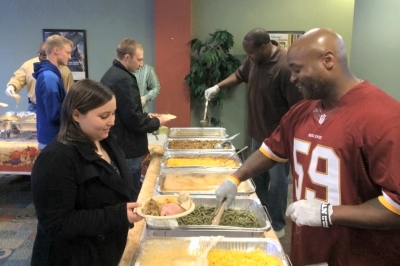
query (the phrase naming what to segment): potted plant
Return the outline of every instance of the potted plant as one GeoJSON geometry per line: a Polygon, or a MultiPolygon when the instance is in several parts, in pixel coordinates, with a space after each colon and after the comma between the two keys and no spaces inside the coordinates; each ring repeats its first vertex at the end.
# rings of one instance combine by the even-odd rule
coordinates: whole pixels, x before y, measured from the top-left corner
{"type": "MultiPolygon", "coordinates": [[[[191,64],[190,73],[184,78],[189,87],[190,94],[194,102],[199,105],[205,103],[204,92],[207,88],[215,85],[229,76],[240,66],[241,62],[228,51],[234,46],[233,35],[226,30],[216,30],[214,33],[210,34],[210,38],[204,41],[204,42],[196,38],[191,40],[192,61],[191,64]]],[[[220,91],[210,102],[209,107],[221,107],[225,98],[224,91],[220,91]]],[[[210,117],[210,121],[213,126],[220,126],[222,122],[216,117],[210,117]]]]}

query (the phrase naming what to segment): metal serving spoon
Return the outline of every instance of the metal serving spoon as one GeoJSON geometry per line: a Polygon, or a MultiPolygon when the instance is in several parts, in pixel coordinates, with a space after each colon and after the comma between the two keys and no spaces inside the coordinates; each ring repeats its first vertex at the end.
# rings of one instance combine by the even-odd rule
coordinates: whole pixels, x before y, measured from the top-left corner
{"type": "Polygon", "coordinates": [[[248,148],[248,146],[246,146],[240,150],[236,152],[228,158],[227,159],[222,165],[226,165],[224,164],[230,160],[228,159],[230,159],[236,155],[237,155],[242,152],[248,148]]]}
{"type": "Polygon", "coordinates": [[[216,144],[215,147],[217,149],[221,149],[225,148],[223,147],[226,143],[230,142],[240,134],[241,133],[238,133],[228,138],[220,143],[216,144]]]}
{"type": "Polygon", "coordinates": [[[206,99],[205,107],[204,116],[203,120],[200,121],[201,126],[203,127],[207,126],[208,122],[206,119],[207,111],[208,107],[208,103],[209,101],[210,100],[206,99]]]}

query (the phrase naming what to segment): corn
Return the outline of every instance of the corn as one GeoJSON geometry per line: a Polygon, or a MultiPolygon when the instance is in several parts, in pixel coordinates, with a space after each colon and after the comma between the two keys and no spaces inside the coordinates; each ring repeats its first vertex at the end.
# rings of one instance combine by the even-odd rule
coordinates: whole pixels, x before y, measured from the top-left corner
{"type": "Polygon", "coordinates": [[[233,250],[211,250],[208,255],[208,265],[211,266],[255,266],[253,265],[262,266],[282,266],[283,264],[282,260],[276,256],[267,254],[260,250],[255,250],[250,252],[233,250]]]}

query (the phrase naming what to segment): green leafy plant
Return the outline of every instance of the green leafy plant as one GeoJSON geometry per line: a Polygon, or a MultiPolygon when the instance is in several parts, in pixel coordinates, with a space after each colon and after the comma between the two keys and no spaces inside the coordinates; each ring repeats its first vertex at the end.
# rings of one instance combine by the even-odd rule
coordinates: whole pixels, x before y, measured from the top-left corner
{"type": "MultiPolygon", "coordinates": [[[[210,38],[204,42],[196,38],[191,40],[192,61],[191,64],[190,73],[185,78],[186,83],[188,84],[191,97],[196,103],[200,104],[205,102],[204,93],[206,89],[215,85],[229,76],[240,66],[241,62],[229,52],[234,44],[233,35],[225,30],[216,30],[214,33],[210,34],[210,38]]],[[[220,91],[210,102],[209,106],[222,107],[225,98],[224,91],[220,91]]],[[[222,122],[217,117],[211,117],[210,121],[213,126],[219,126],[222,122]]]]}

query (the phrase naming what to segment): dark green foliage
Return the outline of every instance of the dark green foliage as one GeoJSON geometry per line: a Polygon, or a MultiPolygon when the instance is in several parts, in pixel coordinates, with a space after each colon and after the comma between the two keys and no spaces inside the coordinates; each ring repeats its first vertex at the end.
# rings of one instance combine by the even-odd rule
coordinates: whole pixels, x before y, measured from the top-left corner
{"type": "MultiPolygon", "coordinates": [[[[186,83],[189,85],[190,94],[193,100],[197,103],[205,103],[204,92],[206,89],[215,85],[226,78],[234,72],[241,64],[239,60],[229,53],[229,51],[234,45],[233,35],[225,30],[216,30],[209,39],[204,42],[196,38],[191,40],[192,60],[190,72],[185,78],[186,83]]],[[[223,104],[224,96],[224,92],[220,91],[210,102],[210,105],[221,107],[223,104]]],[[[214,125],[219,125],[222,123],[218,118],[212,117],[210,122],[214,125]]]]}

